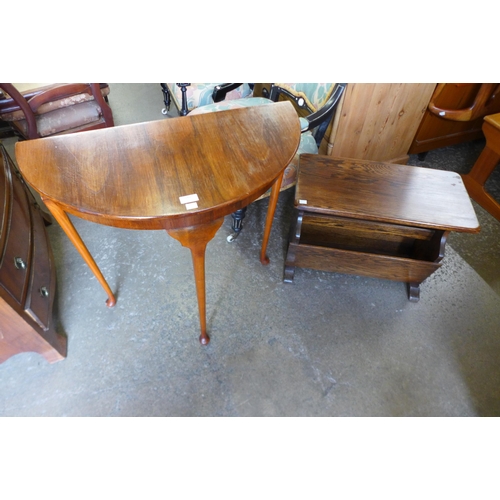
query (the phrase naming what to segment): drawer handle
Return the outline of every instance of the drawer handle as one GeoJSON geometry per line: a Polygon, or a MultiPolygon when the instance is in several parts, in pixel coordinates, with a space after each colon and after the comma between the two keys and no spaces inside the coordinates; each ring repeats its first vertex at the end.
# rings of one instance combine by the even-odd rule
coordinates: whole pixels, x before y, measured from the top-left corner
{"type": "Polygon", "coordinates": [[[49,290],[44,286],[39,289],[40,296],[41,295],[43,297],[48,297],[49,295],[49,290]]]}
{"type": "Polygon", "coordinates": [[[16,268],[21,270],[25,270],[26,268],[26,264],[23,259],[19,257],[15,257],[14,259],[14,263],[16,268]]]}

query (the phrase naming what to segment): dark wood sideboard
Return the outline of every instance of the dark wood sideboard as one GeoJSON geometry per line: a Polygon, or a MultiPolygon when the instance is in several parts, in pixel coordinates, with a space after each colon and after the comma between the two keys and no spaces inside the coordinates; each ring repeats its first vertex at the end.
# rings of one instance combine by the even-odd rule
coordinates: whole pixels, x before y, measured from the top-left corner
{"type": "Polygon", "coordinates": [[[37,352],[51,363],[63,359],[66,355],[66,338],[55,332],[53,313],[53,306],[56,288],[56,277],[52,253],[41,211],[4,147],[0,143],[0,364],[15,354],[26,352],[37,352]]]}

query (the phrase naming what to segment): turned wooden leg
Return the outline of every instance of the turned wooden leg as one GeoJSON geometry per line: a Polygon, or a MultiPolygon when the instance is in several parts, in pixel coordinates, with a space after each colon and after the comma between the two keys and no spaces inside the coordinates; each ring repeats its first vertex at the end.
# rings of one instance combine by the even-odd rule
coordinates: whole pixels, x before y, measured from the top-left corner
{"type": "Polygon", "coordinates": [[[211,223],[197,226],[193,226],[181,229],[167,230],[168,234],[178,241],[184,246],[191,250],[197,294],[201,333],[199,339],[201,344],[205,345],[209,343],[210,339],[206,330],[206,307],[205,284],[205,254],[206,246],[210,240],[212,240],[218,230],[221,226],[224,219],[222,218],[211,223]]]}
{"type": "Polygon", "coordinates": [[[272,226],[274,216],[277,204],[281,186],[284,173],[284,169],[276,180],[272,187],[267,213],[263,239],[260,256],[260,260],[263,265],[267,265],[270,261],[266,254],[267,248],[272,226]]]}
{"type": "Polygon", "coordinates": [[[51,200],[43,199],[44,202],[51,213],[60,225],[69,239],[74,245],[97,279],[107,294],[108,298],[105,304],[109,307],[113,307],[116,303],[116,300],[109,286],[96,263],[79,235],[65,211],[56,203],[51,200]]]}

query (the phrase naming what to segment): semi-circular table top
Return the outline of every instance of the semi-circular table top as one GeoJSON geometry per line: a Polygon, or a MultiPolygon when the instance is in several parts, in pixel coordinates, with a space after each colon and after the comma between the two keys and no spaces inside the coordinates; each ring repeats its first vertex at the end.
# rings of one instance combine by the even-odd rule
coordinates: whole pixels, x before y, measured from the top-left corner
{"type": "Polygon", "coordinates": [[[133,229],[172,229],[211,222],[246,206],[268,190],[296,153],[300,140],[300,126],[298,117],[290,102],[281,102],[266,106],[259,106],[141,123],[19,142],[16,145],[16,158],[23,177],[43,198],[55,201],[66,211],[92,221],[108,225],[133,229]]]}

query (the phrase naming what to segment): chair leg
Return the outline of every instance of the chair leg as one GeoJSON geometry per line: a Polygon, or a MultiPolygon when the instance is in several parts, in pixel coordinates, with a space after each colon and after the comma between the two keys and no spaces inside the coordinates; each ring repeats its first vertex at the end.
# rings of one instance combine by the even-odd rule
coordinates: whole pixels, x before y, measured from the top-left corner
{"type": "Polygon", "coordinates": [[[187,87],[191,85],[190,83],[178,83],[176,84],[181,90],[181,94],[182,98],[181,103],[181,108],[180,113],[179,111],[180,116],[185,116],[189,113],[187,101],[187,87]]]}
{"type": "Polygon", "coordinates": [[[234,241],[238,237],[241,232],[243,228],[242,223],[247,211],[247,207],[238,210],[230,215],[233,219],[232,230],[233,228],[233,233],[227,237],[227,241],[230,242],[234,241]]]}
{"type": "Polygon", "coordinates": [[[164,97],[164,103],[165,107],[162,110],[162,114],[166,115],[169,111],[170,107],[171,99],[170,93],[165,83],[160,83],[164,97]]]}

